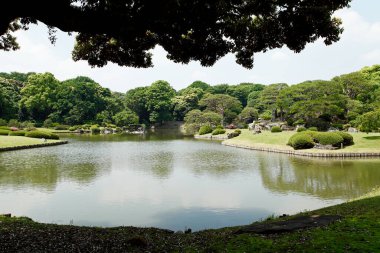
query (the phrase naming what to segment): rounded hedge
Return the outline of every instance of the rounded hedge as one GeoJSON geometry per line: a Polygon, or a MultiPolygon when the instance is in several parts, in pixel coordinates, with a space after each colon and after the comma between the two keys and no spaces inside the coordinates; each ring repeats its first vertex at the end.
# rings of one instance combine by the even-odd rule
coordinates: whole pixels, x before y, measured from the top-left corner
{"type": "Polygon", "coordinates": [[[343,145],[346,146],[352,145],[354,144],[353,137],[353,136],[347,133],[343,132],[334,132],[339,135],[343,138],[343,145]]]}
{"type": "Polygon", "coordinates": [[[306,131],[306,128],[304,127],[299,127],[297,130],[297,132],[301,132],[306,131]]]}
{"type": "Polygon", "coordinates": [[[0,135],[8,135],[10,131],[5,129],[0,129],[0,135]]]}
{"type": "Polygon", "coordinates": [[[240,135],[241,134],[241,130],[240,129],[236,129],[235,131],[234,129],[234,132],[239,134],[240,135]]]}
{"type": "Polygon", "coordinates": [[[278,126],[274,126],[271,128],[271,132],[273,133],[277,133],[282,132],[282,129],[278,126]]]}
{"type": "Polygon", "coordinates": [[[27,131],[10,131],[9,134],[9,136],[25,136],[26,132],[27,131]]]}
{"type": "Polygon", "coordinates": [[[318,132],[318,133],[314,135],[314,140],[322,145],[331,145],[335,147],[340,147],[344,140],[340,135],[334,132],[318,132]]]}
{"type": "Polygon", "coordinates": [[[6,126],[0,126],[0,130],[10,130],[10,127],[6,126]]]}
{"type": "Polygon", "coordinates": [[[316,127],[310,127],[309,126],[308,131],[318,131],[318,128],[316,127]]]}
{"type": "Polygon", "coordinates": [[[297,133],[290,137],[290,138],[287,144],[297,150],[300,149],[306,149],[313,148],[314,146],[313,138],[308,134],[306,133],[297,133]]]}
{"type": "Polygon", "coordinates": [[[70,126],[66,125],[58,125],[53,128],[56,130],[69,130],[70,126]]]}
{"type": "Polygon", "coordinates": [[[212,135],[216,135],[223,134],[227,131],[226,130],[218,128],[212,131],[212,135]]]}
{"type": "Polygon", "coordinates": [[[202,126],[201,126],[198,133],[200,134],[198,135],[202,135],[210,133],[213,131],[211,127],[212,126],[206,125],[202,126]]]}
{"type": "Polygon", "coordinates": [[[59,136],[55,134],[47,132],[41,131],[29,131],[31,132],[26,132],[25,137],[36,138],[38,138],[53,139],[58,140],[59,138],[59,136]]]}

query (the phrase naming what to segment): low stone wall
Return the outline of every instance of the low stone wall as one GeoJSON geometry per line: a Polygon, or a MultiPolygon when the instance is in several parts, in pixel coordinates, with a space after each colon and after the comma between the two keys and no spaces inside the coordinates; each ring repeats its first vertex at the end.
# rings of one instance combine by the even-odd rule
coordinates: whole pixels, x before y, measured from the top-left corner
{"type": "Polygon", "coordinates": [[[208,135],[194,135],[194,138],[197,139],[201,139],[216,140],[228,140],[228,137],[225,135],[221,136],[215,135],[210,135],[206,134],[208,135]]]}
{"type": "Polygon", "coordinates": [[[29,145],[16,146],[12,147],[8,147],[0,148],[0,152],[5,151],[19,150],[24,149],[38,148],[42,147],[53,146],[59,145],[66,144],[69,142],[67,141],[59,141],[57,142],[45,143],[29,145]]]}
{"type": "Polygon", "coordinates": [[[331,158],[360,157],[380,157],[380,152],[326,152],[322,152],[314,153],[305,151],[293,150],[288,150],[270,147],[257,146],[239,145],[222,142],[223,145],[228,146],[247,149],[261,151],[272,152],[277,153],[281,153],[298,156],[315,157],[331,158]]]}

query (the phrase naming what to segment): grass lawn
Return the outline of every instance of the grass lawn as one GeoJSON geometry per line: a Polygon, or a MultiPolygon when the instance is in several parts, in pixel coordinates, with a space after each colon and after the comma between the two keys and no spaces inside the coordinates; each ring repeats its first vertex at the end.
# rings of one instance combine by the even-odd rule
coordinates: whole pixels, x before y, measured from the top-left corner
{"type": "Polygon", "coordinates": [[[16,147],[23,146],[27,146],[39,144],[48,143],[61,142],[58,140],[46,140],[46,142],[43,142],[41,139],[24,137],[20,136],[0,136],[0,149],[3,148],[16,147]]]}
{"type": "MultiPolygon", "coordinates": [[[[276,148],[284,150],[293,150],[293,148],[286,145],[289,139],[296,132],[290,131],[278,133],[272,133],[269,131],[265,131],[260,134],[254,134],[246,129],[242,131],[241,135],[232,139],[227,140],[223,143],[228,144],[252,147],[261,147],[276,148]]],[[[354,138],[354,145],[343,148],[345,149],[333,150],[326,150],[314,149],[298,150],[301,151],[315,153],[331,153],[350,152],[355,153],[380,152],[380,133],[373,133],[369,134],[363,133],[350,133],[354,138]]]]}
{"type": "MultiPolygon", "coordinates": [[[[318,252],[323,253],[358,252],[380,252],[380,191],[376,190],[369,195],[354,201],[301,214],[305,215],[321,215],[325,214],[340,215],[342,219],[324,227],[304,229],[286,233],[280,233],[268,235],[260,235],[251,233],[239,234],[234,233],[241,227],[234,227],[202,231],[188,234],[178,233],[152,228],[123,227],[109,228],[82,227],[76,226],[47,224],[37,223],[27,218],[12,218],[0,216],[0,252],[263,252],[267,253],[276,252],[318,252]]],[[[280,220],[271,218],[263,223],[268,223],[280,220]]],[[[286,220],[295,216],[280,218],[286,220]]]]}

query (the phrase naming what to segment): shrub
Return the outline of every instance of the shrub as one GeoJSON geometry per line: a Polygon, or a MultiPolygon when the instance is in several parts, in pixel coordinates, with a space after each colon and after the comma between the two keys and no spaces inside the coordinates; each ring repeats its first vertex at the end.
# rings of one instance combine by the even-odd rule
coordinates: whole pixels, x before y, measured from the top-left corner
{"type": "Polygon", "coordinates": [[[225,128],[221,125],[218,125],[214,128],[217,129],[223,129],[225,128]]]}
{"type": "Polygon", "coordinates": [[[27,137],[34,138],[38,138],[53,139],[58,140],[59,138],[59,136],[55,134],[49,132],[41,131],[29,131],[31,132],[26,132],[25,136],[27,137]]]}
{"type": "Polygon", "coordinates": [[[320,132],[314,135],[314,140],[322,145],[331,145],[335,147],[340,147],[344,140],[340,135],[334,132],[320,132]]]}
{"type": "Polygon", "coordinates": [[[212,130],[211,126],[207,125],[203,125],[205,126],[201,126],[199,132],[198,131],[199,135],[202,135],[207,134],[212,132],[212,130]]]}
{"type": "Polygon", "coordinates": [[[306,131],[306,128],[304,127],[299,127],[297,130],[297,132],[301,132],[306,131]]]}
{"type": "Polygon", "coordinates": [[[282,132],[282,129],[278,126],[274,126],[271,128],[271,132],[273,133],[277,133],[282,132]]]}
{"type": "Polygon", "coordinates": [[[25,136],[26,132],[27,131],[10,131],[9,134],[9,136],[25,136]]]}
{"type": "Polygon", "coordinates": [[[47,128],[52,127],[53,123],[54,122],[50,119],[46,119],[43,123],[43,126],[47,128]]]}
{"type": "Polygon", "coordinates": [[[309,127],[308,129],[309,131],[313,131],[317,132],[318,130],[318,128],[316,127],[309,127]]]}
{"type": "Polygon", "coordinates": [[[8,126],[11,127],[20,127],[20,122],[19,121],[15,119],[11,119],[10,121],[9,119],[8,126]]]}
{"type": "Polygon", "coordinates": [[[212,135],[215,135],[224,134],[226,131],[223,129],[218,128],[212,131],[212,135]]]}
{"type": "Polygon", "coordinates": [[[53,128],[56,130],[68,130],[70,127],[71,126],[65,125],[58,125],[53,128]]]}
{"type": "Polygon", "coordinates": [[[240,135],[241,134],[241,130],[240,129],[236,129],[234,132],[234,133],[238,133],[240,135]]]}
{"type": "Polygon", "coordinates": [[[0,119],[0,126],[6,126],[7,125],[7,121],[1,118],[0,119]]]}
{"type": "Polygon", "coordinates": [[[347,133],[343,132],[334,132],[339,135],[343,138],[343,145],[346,146],[352,145],[354,144],[353,137],[353,136],[347,133]]]}
{"type": "Polygon", "coordinates": [[[91,127],[91,133],[94,134],[100,134],[101,130],[98,126],[95,125],[91,127]]]}
{"type": "Polygon", "coordinates": [[[67,130],[72,131],[76,131],[77,129],[78,128],[74,126],[72,127],[71,127],[67,130]]]}
{"type": "Polygon", "coordinates": [[[5,129],[0,129],[0,135],[8,135],[10,131],[5,129]]]}
{"type": "Polygon", "coordinates": [[[1,131],[2,130],[6,130],[10,131],[10,127],[4,126],[0,126],[1,131]]]}
{"type": "Polygon", "coordinates": [[[337,129],[342,130],[344,129],[344,125],[339,123],[335,123],[331,125],[333,127],[337,129]]]}
{"type": "Polygon", "coordinates": [[[297,150],[300,149],[306,149],[313,148],[314,146],[313,138],[308,134],[306,133],[297,133],[290,137],[290,138],[287,144],[297,150]]]}
{"type": "Polygon", "coordinates": [[[227,134],[228,139],[230,139],[236,137],[240,135],[238,132],[232,132],[227,134]]]}

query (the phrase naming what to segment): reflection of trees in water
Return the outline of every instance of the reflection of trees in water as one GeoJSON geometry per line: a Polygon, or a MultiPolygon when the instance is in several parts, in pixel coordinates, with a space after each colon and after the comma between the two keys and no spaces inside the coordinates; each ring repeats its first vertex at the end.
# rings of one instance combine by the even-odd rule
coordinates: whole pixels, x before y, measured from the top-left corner
{"type": "Polygon", "coordinates": [[[58,181],[71,181],[81,183],[89,183],[93,181],[101,174],[110,168],[110,163],[105,164],[104,158],[100,164],[99,161],[89,161],[84,158],[82,162],[74,163],[67,163],[56,154],[38,154],[13,152],[13,153],[0,154],[0,187],[5,188],[11,187],[16,189],[31,188],[35,188],[48,191],[54,191],[58,181]]]}
{"type": "Polygon", "coordinates": [[[340,198],[347,199],[359,196],[369,191],[380,184],[380,160],[330,160],[303,158],[283,156],[274,156],[270,159],[265,156],[259,156],[259,167],[262,177],[263,185],[270,190],[281,193],[294,192],[311,194],[320,198],[327,199],[340,198]]]}
{"type": "Polygon", "coordinates": [[[129,162],[131,167],[135,170],[141,171],[149,174],[154,176],[158,178],[168,178],[172,173],[174,169],[174,153],[170,151],[162,151],[140,150],[141,153],[137,153],[133,157],[133,155],[129,156],[128,162],[129,162]]]}

